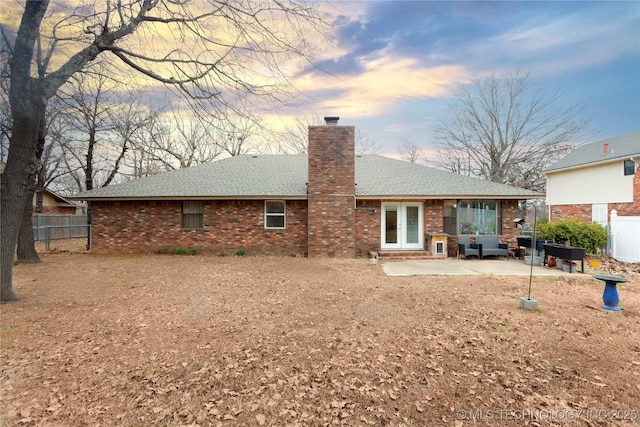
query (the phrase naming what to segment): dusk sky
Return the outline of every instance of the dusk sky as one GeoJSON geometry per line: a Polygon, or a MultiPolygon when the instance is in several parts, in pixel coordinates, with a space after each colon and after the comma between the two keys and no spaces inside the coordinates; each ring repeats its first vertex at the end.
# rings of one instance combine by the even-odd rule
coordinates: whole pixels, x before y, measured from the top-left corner
{"type": "MultiPolygon", "coordinates": [[[[315,66],[299,61],[286,65],[295,86],[305,97],[300,100],[299,108],[284,107],[260,112],[261,118],[275,127],[291,126],[296,119],[321,118],[328,115],[341,117],[340,124],[354,126],[379,144],[378,154],[397,156],[401,138],[409,138],[422,148],[427,158],[433,159],[433,127],[451,116],[452,91],[459,85],[493,74],[529,73],[551,91],[559,90],[566,106],[584,102],[587,107],[585,117],[591,119],[593,131],[585,142],[593,142],[640,130],[640,1],[520,1],[502,2],[480,1],[331,1],[315,3],[331,25],[328,42],[323,42],[313,53],[315,66]]],[[[22,2],[0,1],[0,17],[14,27],[18,25],[22,2]]],[[[162,97],[168,96],[166,88],[160,85],[155,93],[162,97]]]]}
{"type": "Polygon", "coordinates": [[[540,79],[549,90],[561,90],[563,101],[569,104],[585,102],[594,130],[590,142],[640,130],[640,1],[499,2],[369,1],[365,2],[331,2],[330,8],[337,24],[333,33],[337,49],[318,65],[334,75],[324,74],[317,70],[308,70],[300,86],[311,98],[302,113],[341,116],[341,124],[354,125],[380,143],[380,154],[395,153],[402,137],[409,137],[428,152],[431,146],[433,125],[451,115],[447,107],[451,100],[451,90],[458,85],[489,74],[505,74],[519,70],[540,79]]]}

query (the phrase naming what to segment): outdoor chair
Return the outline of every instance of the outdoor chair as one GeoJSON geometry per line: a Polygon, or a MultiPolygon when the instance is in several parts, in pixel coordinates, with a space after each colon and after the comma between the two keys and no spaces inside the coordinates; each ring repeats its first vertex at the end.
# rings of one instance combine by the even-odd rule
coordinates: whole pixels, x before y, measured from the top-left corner
{"type": "Polygon", "coordinates": [[[459,258],[463,258],[465,259],[469,256],[474,256],[481,260],[482,257],[482,246],[471,242],[469,237],[458,237],[458,250],[459,258]]]}

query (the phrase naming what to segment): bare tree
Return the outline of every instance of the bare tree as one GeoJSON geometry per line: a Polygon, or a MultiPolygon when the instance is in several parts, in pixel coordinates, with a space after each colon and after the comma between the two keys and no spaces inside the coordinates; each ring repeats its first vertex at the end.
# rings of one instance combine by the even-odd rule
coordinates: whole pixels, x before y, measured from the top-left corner
{"type": "Polygon", "coordinates": [[[258,149],[251,144],[251,138],[260,132],[270,134],[261,126],[259,121],[253,120],[238,119],[233,121],[227,121],[218,126],[214,138],[215,143],[229,155],[234,156],[245,154],[253,149],[258,149]]]}
{"type": "Polygon", "coordinates": [[[60,148],[57,144],[58,140],[50,137],[50,132],[55,136],[55,132],[51,132],[51,129],[59,125],[59,104],[55,102],[48,106],[45,119],[42,123],[38,138],[37,166],[30,185],[27,189],[27,197],[23,211],[23,215],[19,233],[16,255],[18,263],[37,263],[41,261],[35,248],[33,224],[33,212],[42,213],[44,190],[51,181],[65,172],[58,169],[60,162],[60,148]]]}
{"type": "MultiPolygon", "coordinates": [[[[116,93],[108,87],[110,80],[105,73],[81,73],[72,77],[69,83],[62,88],[58,97],[61,101],[63,112],[72,137],[65,139],[61,147],[65,157],[64,162],[68,173],[73,176],[77,184],[77,191],[91,190],[97,187],[104,187],[121,179],[121,169],[124,165],[127,153],[138,133],[149,125],[152,116],[149,110],[138,103],[135,92],[116,93]]],[[[91,205],[89,202],[86,212],[88,226],[92,223],[91,205]]],[[[91,239],[88,235],[88,246],[91,239]]]]}
{"type": "Polygon", "coordinates": [[[0,37],[0,124],[0,164],[4,165],[6,161],[9,147],[12,123],[11,112],[9,100],[9,82],[8,75],[9,77],[8,60],[8,53],[6,50],[6,43],[2,41],[5,39],[0,37]]]}
{"type": "Polygon", "coordinates": [[[221,132],[211,126],[206,122],[192,115],[187,116],[173,110],[169,113],[155,111],[150,115],[147,125],[141,129],[132,140],[130,157],[127,164],[130,170],[128,174],[129,178],[151,175],[164,171],[188,167],[212,161],[222,154],[225,148],[222,144],[226,144],[226,135],[221,136],[221,132]]]}
{"type": "Polygon", "coordinates": [[[367,154],[375,154],[380,148],[377,140],[371,137],[363,132],[361,132],[359,128],[356,128],[355,139],[355,148],[356,154],[360,155],[367,154]]]}
{"type": "Polygon", "coordinates": [[[12,119],[11,139],[6,166],[2,175],[0,203],[0,273],[1,301],[16,300],[12,280],[12,262],[26,197],[24,189],[28,186],[37,163],[38,133],[44,118],[47,103],[70,78],[86,69],[100,55],[112,54],[113,73],[118,71],[114,63],[118,60],[122,68],[135,71],[147,78],[175,88],[194,106],[208,106],[207,114],[222,117],[243,112],[236,106],[249,105],[266,108],[265,101],[281,102],[286,94],[286,59],[293,55],[306,57],[307,46],[304,40],[310,29],[320,30],[321,21],[311,6],[302,2],[232,2],[211,0],[198,2],[163,0],[126,0],[89,3],[84,2],[74,9],[62,2],[55,5],[60,9],[48,11],[49,0],[25,1],[21,21],[15,35],[3,25],[2,38],[9,46],[9,97],[12,119]],[[62,54],[57,62],[52,60],[59,47],[62,54]],[[170,34],[162,43],[157,43],[160,34],[170,34]]]}
{"type": "Polygon", "coordinates": [[[64,161],[64,153],[62,149],[69,137],[70,130],[61,113],[62,107],[57,97],[54,97],[48,107],[45,132],[45,141],[42,154],[36,171],[35,188],[35,200],[34,211],[41,214],[43,210],[43,198],[44,190],[61,177],[70,172],[63,167],[64,161]]]}
{"type": "Polygon", "coordinates": [[[135,92],[117,93],[107,87],[109,80],[104,74],[80,74],[72,78],[72,82],[61,89],[60,97],[66,125],[69,129],[67,137],[62,142],[67,172],[74,175],[78,184],[76,191],[90,190],[96,187],[104,187],[119,179],[124,160],[132,142],[139,132],[149,124],[151,115],[148,109],[138,103],[135,92]]]}
{"type": "MultiPolygon", "coordinates": [[[[51,128],[59,124],[58,116],[59,106],[56,102],[46,110],[46,116],[39,133],[38,139],[42,141],[39,145],[36,155],[38,163],[32,180],[25,189],[26,196],[25,203],[22,213],[22,222],[20,228],[16,254],[18,263],[38,263],[40,259],[35,249],[32,215],[34,211],[38,213],[42,212],[43,194],[46,187],[50,183],[63,172],[58,169],[59,163],[59,153],[55,139],[48,138],[51,128]]],[[[6,61],[2,67],[0,83],[0,129],[1,159],[3,163],[10,144],[11,136],[12,120],[9,102],[8,71],[6,61]]]]}
{"type": "Polygon", "coordinates": [[[290,124],[286,126],[285,130],[281,134],[277,136],[278,142],[277,151],[289,154],[307,154],[308,146],[308,130],[309,126],[316,126],[322,123],[320,118],[317,114],[315,115],[302,117],[295,120],[290,124]]]}
{"type": "MultiPolygon", "coordinates": [[[[316,114],[314,115],[297,119],[290,125],[278,136],[280,140],[278,148],[278,151],[284,153],[303,154],[307,154],[308,150],[308,130],[309,126],[318,126],[323,124],[323,120],[316,114]]],[[[357,155],[368,154],[375,154],[379,149],[379,145],[377,140],[370,137],[366,134],[358,129],[356,129],[355,138],[355,151],[357,155]]]]}
{"type": "Polygon", "coordinates": [[[496,182],[512,184],[538,191],[544,191],[544,179],[541,171],[552,162],[566,154],[589,130],[589,121],[581,118],[585,108],[581,105],[564,106],[559,92],[550,92],[528,74],[516,72],[503,78],[493,75],[473,81],[470,85],[462,86],[454,93],[455,99],[451,106],[453,119],[438,126],[434,132],[439,159],[435,164],[446,169],[466,175],[480,177],[496,182]]]}
{"type": "Polygon", "coordinates": [[[408,137],[402,137],[398,150],[401,157],[404,160],[411,163],[421,163],[427,160],[425,156],[421,152],[421,150],[417,143],[412,139],[408,137]]]}

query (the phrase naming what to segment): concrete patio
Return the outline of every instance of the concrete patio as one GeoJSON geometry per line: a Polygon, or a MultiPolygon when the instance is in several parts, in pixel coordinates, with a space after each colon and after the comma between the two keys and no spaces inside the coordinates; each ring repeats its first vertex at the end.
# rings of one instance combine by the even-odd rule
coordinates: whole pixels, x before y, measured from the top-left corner
{"type": "MultiPolygon", "coordinates": [[[[497,275],[528,276],[531,270],[531,266],[524,263],[524,260],[512,259],[487,259],[479,260],[473,259],[463,260],[452,258],[432,260],[418,260],[396,261],[380,262],[385,273],[390,276],[438,275],[497,275]]],[[[538,276],[562,276],[566,275],[575,276],[583,276],[580,272],[580,265],[578,265],[578,272],[574,273],[565,272],[555,267],[551,268],[539,266],[533,266],[533,275],[538,276]]]]}

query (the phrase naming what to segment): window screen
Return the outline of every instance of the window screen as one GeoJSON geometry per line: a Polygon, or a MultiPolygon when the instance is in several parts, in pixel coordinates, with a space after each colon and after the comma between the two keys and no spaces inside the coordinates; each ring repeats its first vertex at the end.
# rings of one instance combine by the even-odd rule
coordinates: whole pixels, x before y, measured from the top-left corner
{"type": "Polygon", "coordinates": [[[200,201],[184,201],[182,209],[182,227],[187,229],[202,228],[203,226],[203,203],[200,201]]]}

